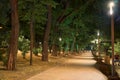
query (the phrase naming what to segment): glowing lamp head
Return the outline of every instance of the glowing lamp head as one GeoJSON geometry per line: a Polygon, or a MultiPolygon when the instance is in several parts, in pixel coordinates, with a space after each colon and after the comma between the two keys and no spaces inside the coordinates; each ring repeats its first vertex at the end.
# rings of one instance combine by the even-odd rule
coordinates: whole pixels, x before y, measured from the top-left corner
{"type": "Polygon", "coordinates": [[[59,41],[62,41],[62,38],[59,38],[59,41]]]}
{"type": "Polygon", "coordinates": [[[99,30],[97,33],[97,36],[100,36],[99,30]]]}
{"type": "Polygon", "coordinates": [[[114,2],[111,1],[109,4],[110,11],[110,15],[114,14],[113,13],[114,2]]]}
{"type": "Polygon", "coordinates": [[[110,2],[109,5],[109,7],[114,7],[114,2],[110,2]]]}

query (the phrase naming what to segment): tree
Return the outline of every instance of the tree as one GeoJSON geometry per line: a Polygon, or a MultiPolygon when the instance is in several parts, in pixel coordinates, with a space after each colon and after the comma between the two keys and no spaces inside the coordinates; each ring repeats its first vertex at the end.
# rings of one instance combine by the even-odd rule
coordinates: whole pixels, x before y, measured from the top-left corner
{"type": "Polygon", "coordinates": [[[2,41],[3,43],[5,41],[8,45],[10,30],[11,32],[10,21],[10,11],[9,0],[0,0],[0,11],[1,9],[0,16],[1,19],[0,20],[0,25],[2,28],[0,30],[0,43],[1,41],[0,45],[2,45],[2,41]],[[4,35],[3,36],[3,34],[4,34],[4,35]]]}
{"type": "Polygon", "coordinates": [[[51,5],[47,5],[48,13],[48,18],[45,30],[43,42],[43,48],[42,57],[42,61],[48,61],[48,46],[49,36],[51,25],[51,13],[52,15],[51,9],[52,11],[51,5]]]}
{"type": "Polygon", "coordinates": [[[47,21],[46,26],[44,30],[44,35],[43,42],[43,46],[42,57],[42,61],[48,61],[48,49],[49,45],[48,47],[49,37],[51,26],[52,12],[52,8],[56,8],[54,7],[58,4],[56,3],[52,0],[51,1],[47,0],[46,0],[42,2],[47,6],[47,12],[48,10],[47,15],[47,21]]]}
{"type": "Polygon", "coordinates": [[[9,53],[7,67],[8,70],[15,70],[16,68],[16,62],[18,47],[18,42],[19,28],[19,24],[18,13],[17,9],[18,10],[17,0],[10,0],[11,10],[11,25],[12,27],[10,40],[9,53]]]}
{"type": "Polygon", "coordinates": [[[30,65],[32,65],[32,57],[34,45],[34,41],[35,37],[34,39],[34,33],[33,22],[33,18],[32,17],[34,16],[31,16],[30,25],[30,65]]]}
{"type": "MultiPolygon", "coordinates": [[[[21,22],[28,25],[24,25],[27,26],[29,25],[26,23],[30,22],[31,25],[30,26],[34,28],[32,29],[30,29],[31,31],[30,30],[31,34],[30,32],[31,36],[31,39],[35,38],[34,39],[34,41],[36,41],[36,45],[37,44],[40,42],[42,42],[42,39],[39,38],[43,38],[44,33],[43,32],[44,29],[47,29],[43,27],[45,27],[47,19],[47,16],[46,18],[47,11],[46,7],[48,4],[52,6],[53,7],[55,7],[56,3],[52,0],[51,1],[47,0],[28,0],[30,1],[26,0],[23,0],[19,1],[19,6],[20,4],[19,11],[21,13],[20,18],[21,22]],[[32,31],[34,29],[36,30],[34,31],[32,31]],[[33,33],[34,34],[34,35],[32,38],[33,33]],[[34,33],[32,32],[36,32],[34,33]],[[36,38],[37,40],[35,40],[36,38]],[[35,36],[36,35],[38,36],[35,36]]],[[[25,28],[23,26],[22,28],[23,28],[22,30],[25,32],[29,29],[23,30],[25,28]]],[[[30,38],[30,36],[26,35],[26,36],[30,38]]],[[[32,40],[31,41],[32,43],[32,40]]],[[[31,51],[32,53],[32,50],[31,51]]]]}
{"type": "Polygon", "coordinates": [[[46,15],[46,10],[42,1],[36,0],[22,0],[20,1],[19,2],[19,6],[20,20],[22,24],[21,27],[21,29],[25,36],[26,37],[30,39],[30,65],[32,65],[32,59],[33,49],[35,46],[35,41],[38,41],[34,39],[36,38],[35,37],[36,33],[40,33],[39,32],[41,33],[43,32],[40,32],[41,26],[42,25],[44,25],[46,20],[45,13],[46,15]],[[27,27],[24,27],[25,26],[27,27]],[[28,27],[29,26],[31,27],[28,27]],[[28,35],[29,34],[31,35],[28,35]]]}
{"type": "Polygon", "coordinates": [[[27,39],[21,34],[20,35],[18,40],[19,44],[18,42],[18,49],[23,52],[22,53],[23,59],[27,58],[26,57],[26,53],[30,50],[29,43],[30,45],[30,41],[27,39]]]}
{"type": "Polygon", "coordinates": [[[120,42],[118,40],[116,44],[115,42],[115,48],[114,46],[115,52],[116,55],[120,55],[120,42]]]}
{"type": "MultiPolygon", "coordinates": [[[[92,30],[93,32],[96,28],[96,26],[97,25],[93,26],[93,22],[89,22],[93,20],[91,19],[94,19],[94,14],[93,16],[91,12],[90,14],[90,10],[89,7],[93,9],[95,8],[92,6],[95,1],[96,0],[88,0],[90,1],[80,0],[73,1],[67,0],[62,0],[60,1],[56,1],[60,3],[59,4],[55,10],[54,8],[54,14],[53,18],[54,22],[53,28],[51,34],[51,38],[53,42],[54,43],[50,43],[53,45],[53,55],[57,56],[57,46],[58,38],[62,36],[62,42],[63,40],[65,45],[66,43],[66,41],[64,41],[64,39],[67,40],[67,43],[71,43],[69,44],[74,47],[74,44],[80,44],[80,41],[82,44],[82,41],[87,41],[86,44],[88,41],[89,40],[85,38],[90,38],[89,41],[91,40],[91,36],[89,36],[94,34],[94,32],[91,33],[90,31],[92,30]],[[91,34],[88,33],[90,32],[91,34]],[[78,40],[75,39],[77,38],[78,40]],[[73,44],[71,44],[72,42],[73,44]],[[84,36],[86,37],[83,37],[84,36]]],[[[83,43],[81,46],[84,45],[83,43]]]]}

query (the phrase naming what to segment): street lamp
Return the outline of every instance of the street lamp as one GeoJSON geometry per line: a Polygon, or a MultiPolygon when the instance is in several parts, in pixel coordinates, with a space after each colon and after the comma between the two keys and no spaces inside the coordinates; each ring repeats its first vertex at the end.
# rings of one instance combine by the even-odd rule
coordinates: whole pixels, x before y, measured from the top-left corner
{"type": "Polygon", "coordinates": [[[113,11],[114,3],[112,0],[109,4],[110,11],[110,15],[113,15],[113,11]]]}
{"type": "Polygon", "coordinates": [[[111,71],[113,77],[114,75],[114,17],[113,12],[114,2],[112,0],[109,4],[110,11],[111,19],[111,38],[112,50],[112,66],[111,71]]]}
{"type": "Polygon", "coordinates": [[[98,54],[99,56],[98,56],[100,60],[100,34],[99,30],[97,31],[98,43],[98,54]]]}
{"type": "Polygon", "coordinates": [[[59,37],[60,45],[60,52],[59,52],[61,55],[61,47],[62,47],[61,43],[62,39],[63,38],[59,37]]]}
{"type": "Polygon", "coordinates": [[[99,29],[97,32],[97,36],[101,35],[100,34],[99,29]]]}

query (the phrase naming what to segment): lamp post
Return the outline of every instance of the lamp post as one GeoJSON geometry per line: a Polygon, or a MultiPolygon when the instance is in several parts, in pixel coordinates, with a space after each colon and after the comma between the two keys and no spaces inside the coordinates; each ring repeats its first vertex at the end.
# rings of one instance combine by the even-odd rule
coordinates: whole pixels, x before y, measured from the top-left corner
{"type": "Polygon", "coordinates": [[[98,41],[98,57],[100,60],[100,33],[98,29],[97,33],[98,41]]]}
{"type": "Polygon", "coordinates": [[[62,45],[61,44],[62,38],[61,37],[59,38],[60,44],[60,50],[59,54],[61,54],[61,49],[62,45]]]}
{"type": "Polygon", "coordinates": [[[114,68],[115,70],[114,65],[114,17],[113,12],[114,2],[112,0],[109,4],[110,11],[111,19],[111,38],[112,50],[112,64],[111,73],[113,77],[114,75],[114,68]]]}

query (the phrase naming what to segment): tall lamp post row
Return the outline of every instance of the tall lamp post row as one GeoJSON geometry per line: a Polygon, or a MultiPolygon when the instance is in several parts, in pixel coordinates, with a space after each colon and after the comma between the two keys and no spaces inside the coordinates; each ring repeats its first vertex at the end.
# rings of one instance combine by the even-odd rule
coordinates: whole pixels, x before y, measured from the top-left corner
{"type": "Polygon", "coordinates": [[[109,4],[110,11],[111,19],[111,38],[112,50],[112,62],[111,75],[114,76],[114,17],[113,12],[114,2],[112,0],[109,4]]]}

